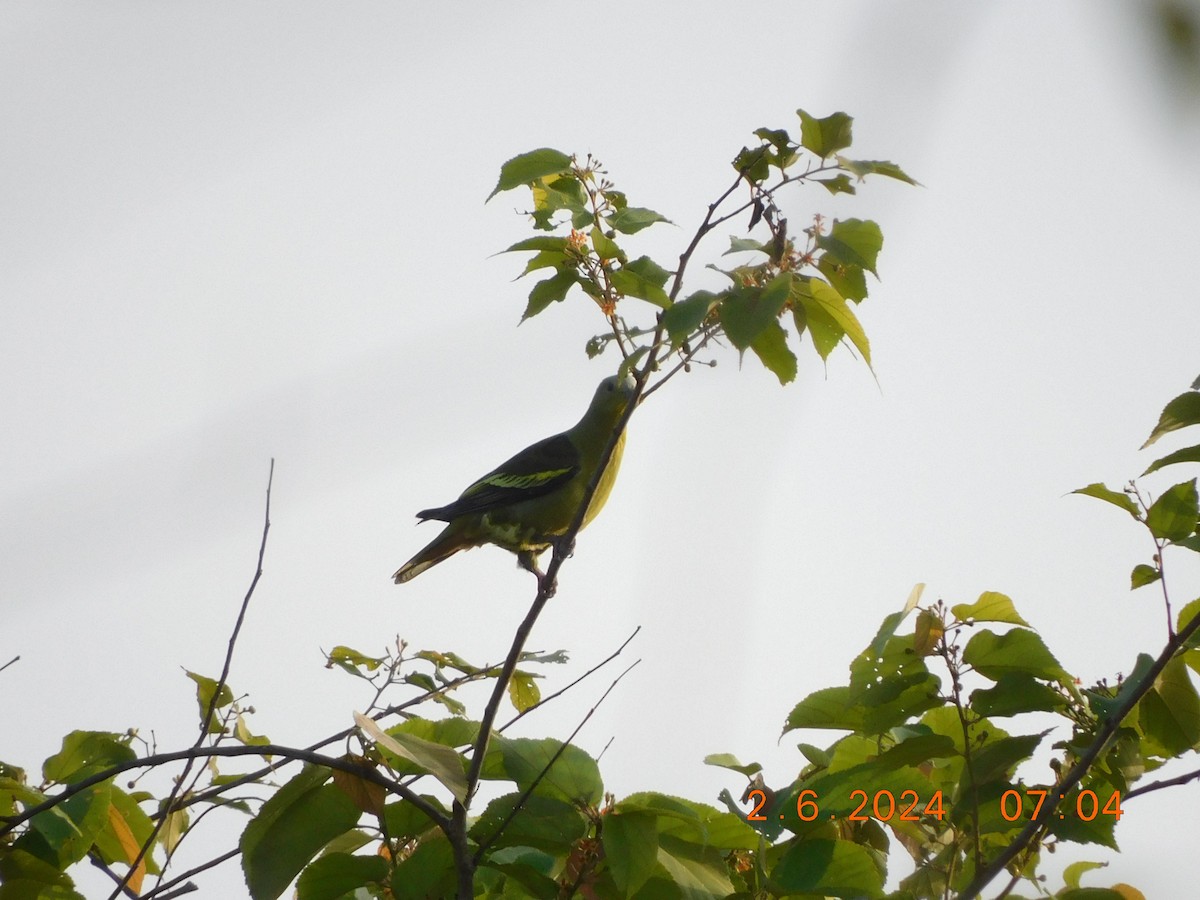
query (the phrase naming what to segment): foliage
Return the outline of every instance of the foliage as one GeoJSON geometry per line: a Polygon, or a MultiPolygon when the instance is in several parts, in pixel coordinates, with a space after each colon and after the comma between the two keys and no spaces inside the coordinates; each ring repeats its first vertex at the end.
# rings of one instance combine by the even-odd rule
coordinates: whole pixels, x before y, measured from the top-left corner
{"type": "MultiPolygon", "coordinates": [[[[1123,509],[1150,535],[1154,554],[1130,573],[1133,589],[1157,584],[1168,612],[1167,644],[1159,656],[1139,655],[1126,677],[1081,688],[1009,597],[989,590],[970,603],[923,602],[919,585],[903,609],[886,617],[841,684],[816,691],[793,706],[782,732],[838,731],[831,744],[801,743],[799,776],[771,787],[760,767],[721,753],[706,760],[747,780],[738,798],[724,790],[715,806],[650,791],[618,799],[606,792],[597,761],[571,740],[512,738],[509,728],[619,658],[629,641],[573,682],[546,695],[544,674],[567,655],[527,653],[523,646],[555,585],[590,495],[558,547],[502,665],[476,665],[451,652],[413,651],[402,640],[378,655],[338,645],[326,654],[327,667],[355,679],[369,696],[354,725],[303,748],[280,746],[251,730],[252,713],[227,679],[238,627],[218,678],[188,672],[199,712],[198,737],[190,747],[164,753],[136,732],[71,731],[37,776],[0,762],[0,900],[79,897],[70,870],[84,860],[110,874],[119,894],[166,898],[191,890],[191,876],[239,857],[251,898],[271,900],[293,888],[299,900],[448,897],[974,897],[1003,872],[1007,897],[1021,884],[1044,896],[1038,877],[1044,854],[1063,841],[1112,848],[1125,801],[1173,782],[1135,786],[1144,776],[1200,743],[1200,702],[1190,670],[1200,668],[1200,599],[1172,612],[1163,560],[1168,551],[1200,552],[1196,481],[1192,478],[1151,497],[1133,483],[1121,491],[1094,483],[1077,491],[1123,509]],[[177,875],[179,848],[208,815],[240,818],[238,845],[177,875]],[[172,771],[183,768],[163,795],[116,780],[124,772],[172,771]],[[457,695],[466,684],[490,683],[491,698],[476,719],[457,695]],[[911,859],[911,875],[890,869],[896,845],[911,859]],[[506,723],[496,721],[505,699],[515,712],[506,723]],[[249,768],[224,769],[235,756],[251,761],[249,768]]],[[[508,161],[493,193],[529,187],[534,236],[508,249],[532,254],[524,273],[544,275],[530,290],[525,319],[575,295],[596,305],[606,329],[587,343],[591,356],[615,347],[643,400],[722,343],[752,354],[784,384],[795,378],[804,334],[823,361],[839,343],[851,346],[870,366],[870,345],[857,314],[883,243],[880,228],[870,220],[815,217],[795,236],[780,205],[783,188],[815,183],[831,194],[851,194],[868,174],[912,182],[896,164],[847,158],[853,120],[841,112],[821,119],[799,110],[799,138],[782,129],[758,129],[758,144],[735,155],[733,184],[712,203],[672,267],[626,251],[643,229],[667,221],[659,212],[631,205],[597,163],[543,148],[508,161]],[[705,237],[743,215],[747,234],[731,237],[729,251],[744,261],[716,270],[723,286],[684,292],[685,275],[705,237]]],[[[1200,382],[1168,405],[1146,445],[1170,432],[1200,424],[1200,382]]],[[[1139,897],[1131,887],[1083,888],[1080,881],[1096,864],[1069,866],[1059,897],[1139,897]]],[[[1145,473],[1200,460],[1200,446],[1160,457],[1145,473]]],[[[270,484],[259,566],[240,613],[253,596],[270,525],[270,484]]]]}

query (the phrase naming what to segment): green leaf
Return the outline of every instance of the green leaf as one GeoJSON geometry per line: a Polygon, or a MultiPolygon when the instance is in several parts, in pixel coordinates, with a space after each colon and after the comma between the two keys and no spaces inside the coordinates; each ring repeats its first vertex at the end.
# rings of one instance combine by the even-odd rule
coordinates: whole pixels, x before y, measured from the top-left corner
{"type": "Polygon", "coordinates": [[[59,752],[46,759],[42,768],[44,778],[47,782],[66,783],[79,780],[101,771],[136,759],[136,753],[128,746],[129,737],[113,733],[90,731],[74,731],[64,736],[59,752]]]}
{"type": "Polygon", "coordinates": [[[846,193],[852,195],[856,194],[856,189],[850,177],[843,172],[830,178],[813,178],[809,180],[814,183],[822,185],[832,194],[846,193]]]}
{"type": "Polygon", "coordinates": [[[1146,734],[1159,744],[1164,751],[1163,755],[1176,756],[1195,746],[1200,740],[1200,701],[1185,662],[1177,657],[1168,662],[1155,680],[1153,687],[1143,696],[1138,706],[1139,724],[1146,734]]]}
{"type": "Polygon", "coordinates": [[[798,363],[795,355],[787,345],[787,333],[777,321],[772,321],[751,342],[750,347],[765,367],[776,375],[781,385],[785,385],[793,381],[797,375],[798,363]]]}
{"type": "Polygon", "coordinates": [[[471,826],[470,833],[474,841],[496,847],[527,846],[555,854],[565,854],[574,842],[585,836],[589,827],[588,821],[576,806],[560,798],[533,794],[522,799],[522,793],[510,793],[497,798],[489,803],[481,817],[471,826]]]}
{"type": "MultiPolygon", "coordinates": [[[[392,838],[404,841],[424,835],[438,826],[421,810],[407,801],[401,800],[384,805],[384,818],[388,833],[392,838]]],[[[448,815],[441,802],[431,795],[421,795],[432,807],[448,815]]]]}
{"type": "Polygon", "coordinates": [[[412,854],[394,867],[391,883],[393,900],[429,900],[433,898],[447,898],[455,896],[456,872],[453,851],[440,829],[420,843],[412,854]]]}
{"type": "Polygon", "coordinates": [[[1127,512],[1136,519],[1139,514],[1138,508],[1132,498],[1124,492],[1113,490],[1100,483],[1094,483],[1075,490],[1070,493],[1089,496],[1100,499],[1119,507],[1127,512]]]}
{"type": "Polygon", "coordinates": [[[462,756],[449,747],[403,732],[388,733],[383,731],[374,720],[356,711],[354,715],[355,723],[378,747],[414,764],[422,771],[430,774],[446,787],[459,802],[466,802],[467,786],[462,756]]]}
{"type": "Polygon", "coordinates": [[[1146,564],[1137,564],[1131,572],[1131,590],[1159,581],[1161,578],[1161,572],[1154,567],[1146,564]]]}
{"type": "Polygon", "coordinates": [[[763,770],[759,763],[742,764],[733,754],[723,754],[710,754],[703,759],[703,764],[728,769],[750,777],[763,770]]]}
{"type": "Polygon", "coordinates": [[[888,161],[876,160],[853,160],[838,155],[838,164],[861,180],[870,174],[876,174],[902,181],[915,186],[919,183],[906,174],[899,166],[888,161]]]}
{"type": "Polygon", "coordinates": [[[842,112],[836,112],[826,118],[815,118],[800,108],[796,110],[801,122],[801,145],[818,157],[823,159],[851,145],[852,141],[852,117],[842,112]]]}
{"type": "Polygon", "coordinates": [[[389,874],[389,866],[383,858],[378,856],[357,856],[341,852],[326,854],[312,863],[301,873],[296,886],[296,900],[337,900],[361,887],[386,881],[389,874]]]}
{"type": "Polygon", "coordinates": [[[542,312],[553,302],[562,302],[571,287],[579,282],[577,273],[571,269],[564,269],[553,276],[536,284],[530,292],[527,306],[521,318],[522,322],[542,312]]]}
{"type": "Polygon", "coordinates": [[[1195,532],[1200,514],[1200,498],[1198,498],[1196,479],[1177,484],[1167,490],[1151,505],[1146,516],[1146,525],[1157,538],[1174,541],[1182,540],[1195,532]]]}
{"type": "Polygon", "coordinates": [[[1032,631],[1021,628],[1015,628],[1001,635],[986,629],[978,632],[971,638],[963,652],[963,661],[985,677],[996,680],[1005,675],[1022,674],[1046,680],[1060,681],[1069,677],[1038,635],[1032,631]]]}
{"type": "Polygon", "coordinates": [[[486,897],[500,897],[524,900],[528,898],[535,900],[557,900],[561,887],[550,875],[554,870],[556,861],[554,856],[530,847],[511,847],[498,849],[484,857],[479,863],[485,870],[482,874],[486,879],[486,869],[493,869],[504,874],[507,878],[501,895],[492,890],[486,897]]]}
{"type": "Polygon", "coordinates": [[[661,322],[671,339],[672,349],[677,349],[699,328],[711,309],[721,298],[710,291],[700,290],[670,306],[662,315],[661,322]]]}
{"type": "Polygon", "coordinates": [[[1024,620],[1016,611],[1012,601],[1007,595],[998,592],[984,591],[974,604],[959,604],[952,607],[951,612],[961,621],[973,620],[977,622],[995,622],[1018,625],[1029,627],[1029,623],[1024,620]]]}
{"type": "Polygon", "coordinates": [[[793,844],[784,854],[770,874],[773,882],[788,893],[803,893],[842,898],[878,897],[882,895],[884,878],[871,853],[865,848],[846,840],[810,840],[793,844]]]}
{"type": "Polygon", "coordinates": [[[653,210],[639,207],[625,207],[608,216],[606,220],[610,227],[623,234],[633,234],[649,226],[660,222],[672,224],[670,220],[653,210]]]}
{"type": "Polygon", "coordinates": [[[988,740],[983,746],[974,750],[971,759],[971,767],[964,770],[963,777],[964,791],[970,784],[981,785],[1000,779],[1009,779],[1017,765],[1031,756],[1048,732],[1044,731],[1039,734],[1002,737],[988,740]]]}
{"type": "Polygon", "coordinates": [[[612,286],[625,295],[645,300],[665,309],[671,305],[670,298],[662,288],[670,274],[647,256],[642,256],[624,265],[610,275],[612,286]]]}
{"type": "Polygon", "coordinates": [[[331,668],[336,665],[346,671],[356,674],[359,668],[369,672],[375,671],[385,662],[384,658],[368,656],[352,648],[342,645],[337,645],[326,656],[327,660],[326,668],[331,668]]]}
{"type": "Polygon", "coordinates": [[[111,801],[111,783],[103,782],[81,791],[56,806],[33,817],[30,821],[31,834],[39,837],[61,870],[85,857],[108,822],[108,812],[111,801]]]}
{"type": "Polygon", "coordinates": [[[570,171],[572,163],[571,157],[551,148],[541,148],[512,158],[502,165],[497,185],[488,196],[488,201],[498,193],[531,183],[540,178],[570,171]]]}
{"type": "MultiPolygon", "coordinates": [[[[1197,615],[1200,615],[1200,598],[1197,598],[1184,606],[1179,612],[1177,616],[1177,633],[1181,632],[1194,621],[1197,615]]],[[[1200,632],[1198,632],[1189,639],[1188,646],[1192,648],[1200,647],[1200,632]]]]}
{"type": "Polygon", "coordinates": [[[642,893],[655,897],[681,897],[687,900],[723,900],[731,895],[734,890],[724,858],[714,850],[699,848],[690,845],[664,840],[658,851],[658,863],[670,878],[665,884],[661,878],[654,879],[642,893]]]}
{"type": "Polygon", "coordinates": [[[516,739],[497,737],[491,743],[492,749],[485,760],[482,777],[492,780],[511,780],[523,791],[537,782],[536,792],[541,795],[555,797],[568,801],[594,805],[599,803],[603,795],[603,785],[596,762],[581,748],[552,739],[516,739]]]}
{"type": "Polygon", "coordinates": [[[1172,452],[1154,462],[1143,472],[1143,476],[1151,473],[1169,465],[1192,462],[1200,462],[1200,444],[1172,452]]]}
{"type": "Polygon", "coordinates": [[[875,267],[878,254],[882,248],[883,238],[882,233],[877,223],[869,220],[852,219],[834,220],[829,235],[820,235],[817,240],[817,245],[825,251],[825,256],[831,256],[838,262],[853,267],[858,267],[876,274],[875,267]]]}
{"type": "Polygon", "coordinates": [[[645,813],[620,813],[614,811],[605,817],[602,837],[606,859],[618,889],[625,896],[633,896],[642,886],[654,871],[657,865],[658,849],[658,837],[655,816],[645,813]]]}
{"type": "Polygon", "coordinates": [[[1011,716],[1034,711],[1056,711],[1066,707],[1066,700],[1051,687],[1026,674],[1002,675],[991,688],[974,690],[970,696],[970,706],[977,714],[992,717],[1011,716]]]}
{"type": "Polygon", "coordinates": [[[770,148],[766,146],[760,146],[752,149],[744,147],[735,158],[733,162],[734,168],[752,183],[761,182],[770,176],[770,148]]]}
{"type": "Polygon", "coordinates": [[[1143,445],[1141,449],[1148,447],[1169,432],[1200,423],[1200,392],[1193,390],[1179,395],[1167,404],[1160,415],[1160,419],[1143,445]]]}
{"type": "Polygon", "coordinates": [[[1098,862],[1077,861],[1066,866],[1063,872],[1063,877],[1065,885],[1069,888],[1074,889],[1080,887],[1080,880],[1083,874],[1090,871],[1106,867],[1108,863],[1098,862]]]}
{"type": "Polygon", "coordinates": [[[273,900],[281,895],[309,861],[332,839],[354,827],[361,812],[351,799],[334,785],[325,783],[330,776],[329,769],[307,764],[302,771],[288,782],[264,803],[257,816],[249,822],[241,837],[242,865],[252,900],[273,900]]]}
{"type": "Polygon", "coordinates": [[[598,227],[593,227],[590,235],[593,248],[597,256],[602,260],[613,260],[624,261],[626,256],[619,246],[598,227]]]}
{"type": "Polygon", "coordinates": [[[541,693],[534,679],[542,676],[517,670],[513,674],[508,686],[508,691],[510,700],[517,711],[523,713],[540,703],[541,693]]]}
{"type": "Polygon", "coordinates": [[[793,143],[787,131],[783,129],[770,129],[762,127],[755,130],[753,133],[765,142],[769,143],[779,150],[786,151],[793,148],[793,143]]]}
{"type": "Polygon", "coordinates": [[[720,313],[722,326],[731,343],[740,351],[749,348],[753,342],[771,323],[775,322],[787,301],[793,282],[791,273],[781,273],[764,287],[738,285],[732,289],[721,304],[720,313]]]}
{"type": "Polygon", "coordinates": [[[786,721],[783,733],[800,728],[844,729],[856,732],[862,725],[864,711],[851,688],[839,686],[822,689],[810,694],[793,708],[786,721]]]}
{"type": "Polygon", "coordinates": [[[18,846],[0,853],[0,900],[87,900],[83,895],[74,890],[72,878],[53,865],[18,846]]]}
{"type": "MultiPolygon", "coordinates": [[[[203,722],[208,713],[213,696],[217,689],[217,681],[190,671],[185,670],[186,674],[197,684],[197,700],[199,708],[200,721],[203,722]]],[[[227,683],[222,685],[213,710],[218,710],[233,703],[233,691],[227,683]]],[[[222,729],[218,716],[214,714],[208,725],[208,733],[212,734],[221,733],[222,729]]]]}
{"type": "Polygon", "coordinates": [[[844,297],[857,303],[869,296],[863,267],[845,263],[829,253],[819,255],[816,261],[817,268],[836,291],[844,297]]]}
{"type": "Polygon", "coordinates": [[[548,235],[540,235],[527,238],[512,245],[502,252],[531,251],[547,251],[564,255],[567,253],[570,243],[568,238],[548,235]]]}
{"type": "Polygon", "coordinates": [[[844,298],[827,283],[819,279],[795,278],[793,296],[802,305],[805,312],[805,320],[819,354],[825,359],[843,336],[848,337],[861,354],[869,367],[871,362],[869,341],[860,323],[844,298]]]}
{"type": "Polygon", "coordinates": [[[757,252],[768,254],[771,252],[769,246],[759,241],[749,238],[734,236],[730,235],[730,248],[722,255],[728,255],[741,252],[757,252]]]}

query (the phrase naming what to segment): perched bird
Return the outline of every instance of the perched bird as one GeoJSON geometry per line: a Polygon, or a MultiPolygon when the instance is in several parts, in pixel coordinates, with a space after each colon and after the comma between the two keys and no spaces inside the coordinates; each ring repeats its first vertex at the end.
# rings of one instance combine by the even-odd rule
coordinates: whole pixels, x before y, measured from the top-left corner
{"type": "MultiPolygon", "coordinates": [[[[600,383],[587,410],[578,423],[566,431],[533,444],[466,488],[458,499],[443,507],[422,510],[417,515],[421,521],[433,519],[448,523],[441,533],[394,574],[396,584],[404,583],[457,552],[490,543],[516,553],[521,566],[536,573],[536,557],[569,528],[616,425],[634,395],[636,386],[632,377],[609,376],[600,383]]],[[[610,494],[623,453],[625,435],[622,431],[582,521],[585,527],[599,512],[610,494]]]]}

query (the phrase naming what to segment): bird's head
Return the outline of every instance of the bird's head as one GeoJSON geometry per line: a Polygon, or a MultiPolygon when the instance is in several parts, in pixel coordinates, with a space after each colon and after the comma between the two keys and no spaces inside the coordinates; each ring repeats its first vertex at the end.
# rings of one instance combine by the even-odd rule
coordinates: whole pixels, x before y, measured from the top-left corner
{"type": "Polygon", "coordinates": [[[599,418],[615,423],[636,393],[636,383],[630,374],[623,377],[612,375],[601,381],[597,388],[585,418],[599,418]]]}

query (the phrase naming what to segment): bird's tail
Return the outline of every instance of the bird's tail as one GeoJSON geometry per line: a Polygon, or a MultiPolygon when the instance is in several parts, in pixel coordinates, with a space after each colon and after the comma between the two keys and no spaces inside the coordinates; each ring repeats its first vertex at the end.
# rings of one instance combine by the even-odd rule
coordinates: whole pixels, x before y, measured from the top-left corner
{"type": "Polygon", "coordinates": [[[473,547],[476,544],[466,539],[452,527],[446,527],[437,537],[394,573],[394,583],[401,584],[409,581],[426,570],[450,557],[459,551],[473,547]]]}

